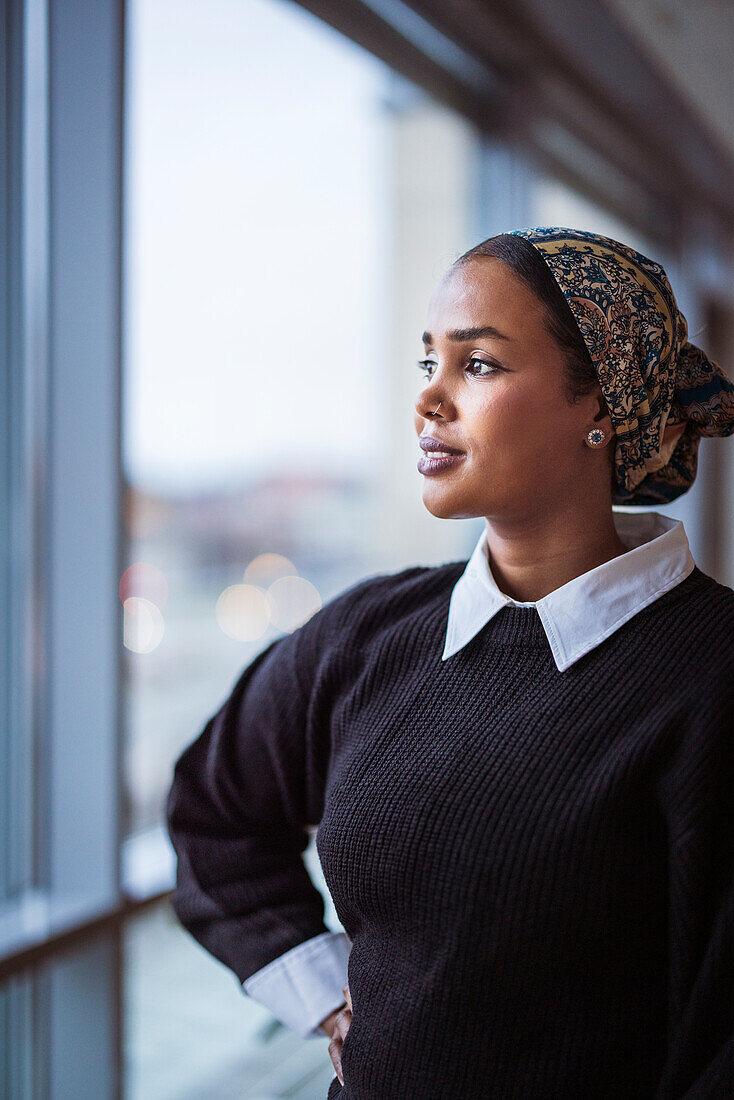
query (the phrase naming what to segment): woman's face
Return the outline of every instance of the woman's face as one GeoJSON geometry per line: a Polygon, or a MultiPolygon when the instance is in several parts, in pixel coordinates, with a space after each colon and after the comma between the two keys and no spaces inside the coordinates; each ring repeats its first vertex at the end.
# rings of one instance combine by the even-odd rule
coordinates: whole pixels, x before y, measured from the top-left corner
{"type": "Polygon", "coordinates": [[[571,405],[565,389],[565,355],[545,327],[544,306],[526,285],[500,260],[484,257],[451,267],[430,297],[425,334],[425,384],[416,401],[414,423],[418,435],[431,436],[463,452],[463,456],[433,472],[423,456],[423,503],[438,518],[494,517],[511,520],[556,510],[560,501],[587,490],[590,467],[602,468],[591,462],[584,436],[597,423],[610,435],[611,423],[598,418],[599,400],[594,393],[571,405]]]}

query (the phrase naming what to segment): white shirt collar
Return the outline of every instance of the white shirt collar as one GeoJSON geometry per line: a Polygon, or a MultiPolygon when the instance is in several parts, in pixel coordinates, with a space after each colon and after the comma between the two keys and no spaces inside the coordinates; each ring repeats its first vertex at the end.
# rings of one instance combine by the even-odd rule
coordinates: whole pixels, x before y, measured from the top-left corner
{"type": "Polygon", "coordinates": [[[655,512],[629,513],[614,511],[614,523],[620,538],[630,550],[574,578],[537,601],[518,602],[500,591],[490,569],[485,526],[463,573],[455,585],[451,595],[443,660],[447,659],[466,645],[504,605],[536,607],[559,671],[563,671],[609,636],[634,615],[687,577],[695,565],[682,521],[655,512]]]}

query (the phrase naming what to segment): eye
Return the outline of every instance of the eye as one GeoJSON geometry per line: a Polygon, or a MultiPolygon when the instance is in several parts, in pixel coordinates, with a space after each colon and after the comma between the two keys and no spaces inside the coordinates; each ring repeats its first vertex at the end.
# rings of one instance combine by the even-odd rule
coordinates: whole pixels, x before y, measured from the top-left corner
{"type": "Polygon", "coordinates": [[[484,367],[489,368],[485,373],[471,372],[479,375],[477,376],[483,377],[501,370],[503,369],[487,360],[477,357],[472,357],[469,361],[469,365],[476,363],[480,364],[484,367]]]}
{"type": "MultiPolygon", "coordinates": [[[[471,371],[472,374],[479,377],[486,377],[491,374],[502,370],[499,366],[487,360],[476,356],[469,359],[468,366],[472,364],[479,364],[483,367],[488,369],[484,371],[480,369],[471,371]]],[[[418,367],[424,374],[426,380],[430,379],[437,365],[435,361],[428,359],[424,359],[417,362],[418,367]]]]}

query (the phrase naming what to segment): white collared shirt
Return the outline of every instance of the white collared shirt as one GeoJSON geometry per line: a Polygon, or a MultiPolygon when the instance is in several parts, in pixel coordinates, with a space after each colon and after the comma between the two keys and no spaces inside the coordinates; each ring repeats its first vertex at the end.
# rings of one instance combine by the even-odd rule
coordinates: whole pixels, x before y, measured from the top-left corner
{"type": "MultiPolygon", "coordinates": [[[[617,533],[629,550],[562,585],[537,601],[516,601],[499,590],[491,571],[484,527],[464,571],[452,589],[442,661],[448,659],[465,646],[505,604],[537,608],[559,673],[563,672],[641,610],[687,577],[695,566],[682,521],[654,512],[613,512],[617,533]]],[[[319,1027],[320,1021],[342,1004],[351,941],[345,932],[324,932],[290,949],[244,981],[244,991],[272,1011],[275,1016],[305,1039],[326,1035],[319,1027]]]]}
{"type": "Polygon", "coordinates": [[[682,522],[655,512],[637,513],[614,512],[614,524],[621,540],[630,550],[574,578],[537,601],[516,601],[500,590],[491,572],[485,526],[466,567],[451,594],[443,660],[447,659],[466,645],[504,605],[536,607],[548,640],[558,670],[562,672],[608,637],[625,622],[688,576],[695,564],[682,522]]]}

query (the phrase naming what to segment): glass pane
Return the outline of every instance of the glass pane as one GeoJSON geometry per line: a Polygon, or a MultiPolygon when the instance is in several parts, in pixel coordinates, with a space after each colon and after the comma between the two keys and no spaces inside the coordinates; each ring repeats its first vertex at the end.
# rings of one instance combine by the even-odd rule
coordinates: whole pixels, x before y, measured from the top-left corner
{"type": "Polygon", "coordinates": [[[397,79],[387,67],[296,7],[258,0],[198,5],[156,0],[129,5],[126,182],[125,463],[127,554],[119,593],[125,609],[128,835],[160,823],[172,762],[255,653],[353,581],[373,571],[458,557],[476,540],[474,521],[438,525],[422,506],[413,413],[424,310],[436,277],[472,240],[474,133],[465,122],[397,79]]]}
{"type": "Polygon", "coordinates": [[[114,927],[89,938],[72,949],[66,943],[64,951],[51,955],[32,969],[17,977],[10,978],[0,985],[0,1096],[5,1100],[59,1100],[66,1097],[110,1097],[117,1095],[119,1024],[119,984],[120,932],[114,927]]]}
{"type": "MultiPolygon", "coordinates": [[[[439,525],[422,504],[413,404],[419,390],[418,360],[428,298],[438,276],[475,238],[477,137],[471,126],[297,6],[258,0],[219,0],[207,5],[133,1],[128,10],[126,149],[125,461],[127,554],[119,591],[125,607],[127,836],[133,877],[151,877],[173,762],[227,695],[241,669],[273,638],[294,629],[324,602],[363,575],[464,557],[476,542],[478,520],[439,525]]],[[[324,1096],[333,1072],[324,1040],[302,1040],[239,990],[235,977],[209,957],[162,910],[133,924],[127,943],[127,1088],[129,1098],[324,1096]]]]}
{"type": "Polygon", "coordinates": [[[33,1055],[34,1020],[33,1016],[34,996],[34,984],[31,978],[19,978],[10,980],[0,987],[0,1096],[18,1100],[29,1100],[40,1095],[39,1086],[39,1066],[33,1055]]]}
{"type": "Polygon", "coordinates": [[[127,987],[125,1026],[125,1094],[128,1100],[200,1100],[204,1097],[220,1100],[260,1100],[285,1096],[297,1100],[323,1100],[334,1075],[328,1052],[328,1038],[303,1041],[252,999],[244,997],[231,973],[215,961],[183,931],[166,904],[130,922],[125,939],[125,963],[127,987]]]}

